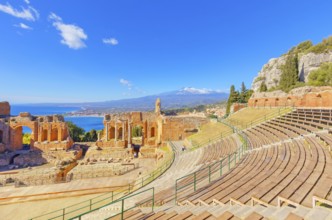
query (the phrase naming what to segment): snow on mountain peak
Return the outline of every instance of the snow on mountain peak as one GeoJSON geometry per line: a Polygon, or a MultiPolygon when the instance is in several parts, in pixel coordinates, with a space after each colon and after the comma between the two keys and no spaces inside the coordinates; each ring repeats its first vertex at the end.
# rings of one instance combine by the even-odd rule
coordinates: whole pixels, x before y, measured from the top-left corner
{"type": "Polygon", "coordinates": [[[177,94],[205,94],[218,93],[220,92],[209,89],[204,88],[200,89],[192,87],[186,87],[182,89],[177,92],[177,94]]]}

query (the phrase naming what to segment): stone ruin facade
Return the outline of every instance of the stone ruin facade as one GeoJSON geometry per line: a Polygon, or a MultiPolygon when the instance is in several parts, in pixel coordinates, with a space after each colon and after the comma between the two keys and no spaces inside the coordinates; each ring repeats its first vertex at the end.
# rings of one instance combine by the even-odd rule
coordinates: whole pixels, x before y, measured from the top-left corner
{"type": "Polygon", "coordinates": [[[10,106],[8,102],[0,102],[0,153],[7,150],[12,151],[19,150],[23,147],[22,138],[23,125],[31,129],[31,138],[30,149],[39,149],[43,151],[54,150],[58,149],[67,150],[73,143],[73,142],[69,134],[68,128],[64,120],[63,116],[58,115],[50,116],[32,116],[30,113],[24,112],[15,117],[10,115],[10,106]]]}
{"type": "Polygon", "coordinates": [[[332,107],[332,87],[327,86],[321,87],[312,87],[306,86],[291,90],[288,94],[282,91],[266,92],[258,93],[254,93],[248,102],[248,107],[281,107],[285,106],[302,107],[332,107]]]}
{"type": "Polygon", "coordinates": [[[102,137],[97,141],[96,145],[99,147],[111,147],[130,148],[133,144],[137,144],[141,146],[156,147],[168,141],[183,140],[190,135],[198,131],[199,126],[208,122],[208,119],[204,116],[184,115],[186,116],[165,116],[161,114],[161,104],[160,99],[157,99],[155,105],[155,112],[135,112],[116,114],[111,114],[105,115],[103,123],[104,123],[104,129],[102,137]],[[138,140],[132,137],[132,129],[135,127],[142,127],[142,136],[138,140]]]}
{"type": "Polygon", "coordinates": [[[26,112],[21,113],[17,116],[11,116],[9,102],[0,102],[0,168],[4,170],[0,175],[0,186],[15,184],[15,186],[23,186],[58,183],[77,179],[121,175],[136,169],[140,165],[132,163],[133,154],[143,158],[150,158],[157,162],[164,158],[164,153],[159,151],[158,147],[168,141],[181,140],[196,132],[201,125],[208,122],[207,117],[195,115],[167,116],[161,114],[161,101],[157,99],[154,112],[134,112],[105,115],[103,135],[99,136],[97,142],[88,147],[83,159],[83,148],[80,143],[74,144],[69,134],[68,128],[63,117],[59,115],[49,116],[34,116],[26,112]],[[22,138],[23,126],[31,128],[30,150],[22,150],[23,144],[22,138]],[[132,137],[132,129],[138,126],[141,130],[140,137],[132,137]],[[133,143],[135,148],[127,149],[132,147],[133,143]],[[135,147],[139,146],[138,152],[135,147]]]}

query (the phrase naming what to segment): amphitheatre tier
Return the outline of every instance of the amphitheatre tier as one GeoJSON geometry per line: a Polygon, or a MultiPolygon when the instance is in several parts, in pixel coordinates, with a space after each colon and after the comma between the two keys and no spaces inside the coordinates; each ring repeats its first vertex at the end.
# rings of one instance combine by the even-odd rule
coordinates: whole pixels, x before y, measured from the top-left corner
{"type": "MultiPolygon", "coordinates": [[[[108,159],[112,154],[112,168],[118,162],[125,171],[120,171],[119,179],[134,176],[127,185],[101,195],[98,190],[94,196],[73,195],[71,191],[69,199],[57,198],[39,202],[26,200],[21,206],[27,208],[38,204],[41,208],[54,203],[54,210],[46,210],[42,208],[34,215],[28,216],[34,219],[184,219],[190,218],[197,219],[313,219],[318,216],[322,219],[332,219],[332,156],[331,152],[332,136],[332,110],[329,99],[332,90],[326,87],[316,90],[311,88],[303,93],[297,93],[282,105],[276,105],[276,95],[264,93],[264,101],[258,101],[260,94],[253,95],[247,107],[241,109],[224,119],[209,123],[206,118],[197,116],[177,117],[166,117],[160,114],[160,101],[156,102],[156,111],[152,113],[132,113],[108,115],[104,119],[105,131],[96,143],[91,145],[81,158],[76,160],[77,164],[68,171],[65,179],[74,185],[75,181],[82,183],[90,178],[102,178],[106,181],[115,177],[108,176],[111,170],[108,159]],[[139,128],[143,131],[140,137],[131,138],[134,129],[139,128]],[[109,171],[106,175],[96,169],[87,172],[90,165],[109,171]],[[138,153],[134,148],[130,151],[127,144],[141,145],[138,153]],[[317,97],[322,99],[325,104],[321,106],[322,101],[316,101],[317,97]],[[146,161],[147,165],[142,162],[137,162],[138,159],[146,161]],[[64,205],[59,207],[60,201],[64,201],[64,205]],[[75,196],[77,202],[72,201],[75,196]],[[150,157],[151,163],[147,164],[150,157]],[[36,218],[40,214],[45,214],[36,218]]],[[[4,208],[11,210],[16,204],[7,204],[4,208]]],[[[4,212],[13,218],[16,214],[4,212]]],[[[101,180],[96,186],[103,186],[101,180]]]]}

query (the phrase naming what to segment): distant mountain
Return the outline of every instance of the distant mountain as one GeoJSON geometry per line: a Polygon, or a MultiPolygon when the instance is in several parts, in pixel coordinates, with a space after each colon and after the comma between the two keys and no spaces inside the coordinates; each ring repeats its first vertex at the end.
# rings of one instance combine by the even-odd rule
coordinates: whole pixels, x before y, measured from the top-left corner
{"type": "Polygon", "coordinates": [[[220,91],[216,91],[205,89],[198,89],[190,87],[186,87],[179,90],[168,92],[163,93],[156,95],[152,95],[143,97],[127,99],[116,100],[101,102],[77,103],[69,104],[71,103],[63,104],[53,104],[58,106],[75,107],[80,107],[83,111],[106,112],[138,111],[149,111],[154,110],[156,98],[161,98],[161,105],[163,110],[170,109],[188,107],[193,107],[199,105],[213,104],[219,102],[227,100],[229,94],[220,91]]]}

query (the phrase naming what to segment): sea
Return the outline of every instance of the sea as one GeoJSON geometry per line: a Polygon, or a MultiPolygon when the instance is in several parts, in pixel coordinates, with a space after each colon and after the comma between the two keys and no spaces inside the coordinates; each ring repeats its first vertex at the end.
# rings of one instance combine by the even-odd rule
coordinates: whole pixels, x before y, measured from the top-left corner
{"type": "MultiPolygon", "coordinates": [[[[18,113],[23,112],[28,112],[32,115],[37,116],[49,115],[60,114],[73,113],[82,109],[78,107],[71,107],[53,106],[49,106],[21,105],[11,105],[11,115],[15,116],[20,114],[18,113]]],[[[70,121],[82,128],[87,132],[93,129],[98,130],[102,130],[104,126],[103,125],[103,117],[91,116],[65,116],[65,121],[70,121]]],[[[27,127],[23,127],[23,132],[26,133],[31,133],[31,129],[27,127]]]]}

